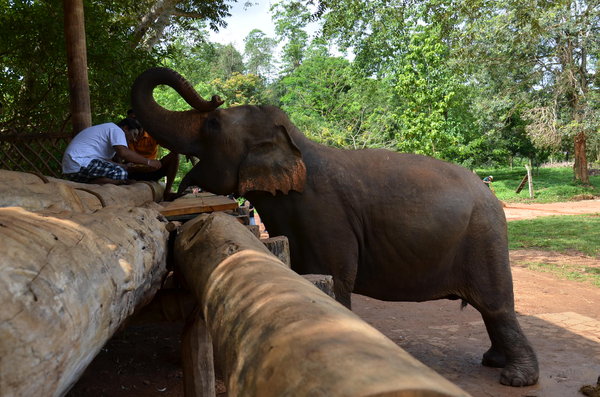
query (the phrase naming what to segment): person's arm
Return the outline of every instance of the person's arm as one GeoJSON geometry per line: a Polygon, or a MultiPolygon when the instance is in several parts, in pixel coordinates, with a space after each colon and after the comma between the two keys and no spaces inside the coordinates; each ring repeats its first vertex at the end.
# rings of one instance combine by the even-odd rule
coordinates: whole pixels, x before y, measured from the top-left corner
{"type": "Polygon", "coordinates": [[[130,163],[145,165],[150,167],[154,169],[160,169],[162,165],[160,161],[156,160],[148,159],[124,146],[120,145],[115,145],[114,148],[118,157],[130,163]]]}

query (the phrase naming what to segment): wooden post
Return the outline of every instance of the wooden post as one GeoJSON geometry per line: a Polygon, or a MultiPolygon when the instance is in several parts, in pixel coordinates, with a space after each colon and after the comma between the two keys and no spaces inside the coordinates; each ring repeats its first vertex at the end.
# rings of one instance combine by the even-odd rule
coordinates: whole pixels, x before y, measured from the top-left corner
{"type": "Polygon", "coordinates": [[[340,304],[316,288],[311,283],[288,268],[276,258],[242,225],[233,217],[219,213],[199,216],[184,225],[175,241],[174,250],[175,259],[188,285],[198,301],[211,335],[216,361],[225,377],[228,395],[269,397],[290,396],[376,396],[380,397],[403,396],[436,397],[469,395],[415,359],[383,335],[340,304]]]}
{"type": "Polygon", "coordinates": [[[530,198],[534,198],[534,194],[533,187],[532,178],[531,167],[530,165],[526,165],[527,174],[528,186],[529,190],[529,194],[530,198]]]}
{"type": "Polygon", "coordinates": [[[199,311],[197,311],[187,320],[182,337],[182,363],[184,375],[184,393],[185,397],[214,397],[216,394],[214,365],[212,343],[210,335],[206,324],[199,311]]]}
{"type": "Polygon", "coordinates": [[[529,173],[526,173],[526,174],[522,180],[521,181],[515,192],[515,193],[519,194],[522,189],[527,182],[529,177],[529,173]]]}
{"type": "Polygon", "coordinates": [[[73,131],[73,136],[85,128],[91,126],[91,111],[88,79],[86,45],[83,0],[63,0],[64,16],[64,25],[66,45],[68,75],[73,131]]]}

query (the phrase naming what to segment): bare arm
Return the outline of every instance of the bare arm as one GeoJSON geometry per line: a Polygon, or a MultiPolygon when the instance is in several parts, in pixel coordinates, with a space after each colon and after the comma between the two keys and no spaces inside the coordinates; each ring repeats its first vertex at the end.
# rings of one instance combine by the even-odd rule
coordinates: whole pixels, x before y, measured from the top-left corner
{"type": "Polygon", "coordinates": [[[128,162],[136,164],[146,165],[151,167],[155,169],[160,169],[161,165],[160,161],[148,159],[135,152],[131,150],[125,146],[119,145],[115,145],[114,148],[118,157],[128,162]]]}

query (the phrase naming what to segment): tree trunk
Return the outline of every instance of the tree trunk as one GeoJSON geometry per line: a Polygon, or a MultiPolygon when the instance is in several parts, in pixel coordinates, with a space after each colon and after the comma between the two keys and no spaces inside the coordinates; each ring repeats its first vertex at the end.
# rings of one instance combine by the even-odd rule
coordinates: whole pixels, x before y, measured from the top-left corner
{"type": "Polygon", "coordinates": [[[574,171],[575,179],[580,182],[584,184],[589,185],[590,181],[589,176],[586,153],[586,136],[585,132],[580,132],[575,136],[574,143],[574,171]]]}
{"type": "Polygon", "coordinates": [[[228,394],[232,396],[257,396],[264,397],[321,395],[326,396],[418,396],[422,397],[467,396],[463,391],[415,359],[383,335],[284,265],[266,250],[264,245],[233,217],[215,212],[210,215],[201,215],[183,226],[175,242],[175,259],[186,281],[199,303],[214,345],[216,360],[226,378],[228,394]]]}
{"type": "Polygon", "coordinates": [[[68,78],[73,129],[73,136],[85,128],[91,126],[91,110],[87,66],[86,39],[85,33],[84,12],[83,0],[63,0],[64,16],[64,26],[66,43],[68,78]]]}
{"type": "Polygon", "coordinates": [[[150,300],[159,288],[166,271],[166,251],[168,234],[158,212],[152,209],[113,207],[101,209],[92,214],[72,212],[51,213],[47,212],[32,212],[19,207],[0,208],[0,314],[0,388],[2,396],[59,396],[64,394],[77,380],[86,367],[127,317],[150,300]]]}

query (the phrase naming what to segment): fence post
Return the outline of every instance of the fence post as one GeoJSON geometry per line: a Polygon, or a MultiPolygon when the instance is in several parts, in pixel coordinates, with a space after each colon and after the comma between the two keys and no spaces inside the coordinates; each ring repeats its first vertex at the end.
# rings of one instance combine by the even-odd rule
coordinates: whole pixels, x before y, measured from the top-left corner
{"type": "Polygon", "coordinates": [[[531,165],[525,165],[527,172],[527,178],[528,182],[529,194],[530,198],[534,198],[533,184],[532,180],[531,165]]]}

